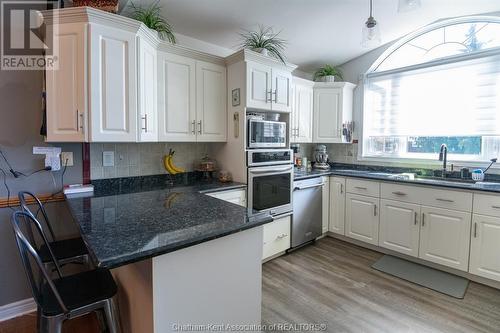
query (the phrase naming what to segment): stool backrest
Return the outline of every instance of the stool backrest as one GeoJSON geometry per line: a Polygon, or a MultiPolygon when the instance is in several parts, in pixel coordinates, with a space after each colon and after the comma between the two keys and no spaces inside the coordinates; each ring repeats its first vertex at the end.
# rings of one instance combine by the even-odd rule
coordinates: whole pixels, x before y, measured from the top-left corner
{"type": "MultiPolygon", "coordinates": [[[[27,191],[19,191],[18,196],[19,200],[22,211],[32,215],[39,223],[42,217],[43,221],[49,233],[50,237],[50,241],[55,241],[56,239],[50,222],[44,206],[40,200],[32,193],[27,191]],[[33,205],[36,205],[36,210],[30,210],[27,198],[31,198],[34,202],[33,205]]],[[[28,230],[28,236],[30,237],[30,241],[36,246],[36,243],[33,232],[32,230],[28,230]]]]}
{"type": "Polygon", "coordinates": [[[34,245],[27,238],[22,229],[28,229],[36,231],[38,236],[42,239],[44,243],[47,247],[59,278],[62,277],[60,266],[53,252],[38,220],[30,213],[19,211],[15,211],[11,218],[11,222],[14,232],[16,241],[20,254],[22,262],[30,284],[35,301],[41,307],[43,303],[42,296],[42,287],[46,284],[49,286],[61,309],[65,313],[69,312],[63,301],[49,273],[45,267],[34,245]]]}

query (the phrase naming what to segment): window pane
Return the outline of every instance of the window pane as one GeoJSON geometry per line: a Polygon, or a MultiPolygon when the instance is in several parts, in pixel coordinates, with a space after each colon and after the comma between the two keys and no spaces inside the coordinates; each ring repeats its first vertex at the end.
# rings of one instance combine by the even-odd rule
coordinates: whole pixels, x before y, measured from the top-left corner
{"type": "Polygon", "coordinates": [[[482,141],[480,136],[472,137],[408,137],[407,153],[439,153],[442,143],[446,144],[448,149],[448,153],[453,154],[458,154],[481,155],[481,143],[482,141]]]}

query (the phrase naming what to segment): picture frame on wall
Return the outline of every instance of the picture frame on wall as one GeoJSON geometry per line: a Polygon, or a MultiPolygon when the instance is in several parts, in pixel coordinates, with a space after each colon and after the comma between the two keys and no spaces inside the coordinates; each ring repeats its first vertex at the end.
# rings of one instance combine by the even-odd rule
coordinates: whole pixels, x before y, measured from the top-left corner
{"type": "Polygon", "coordinates": [[[232,90],[232,105],[233,107],[241,105],[240,104],[240,88],[237,88],[232,90]]]}

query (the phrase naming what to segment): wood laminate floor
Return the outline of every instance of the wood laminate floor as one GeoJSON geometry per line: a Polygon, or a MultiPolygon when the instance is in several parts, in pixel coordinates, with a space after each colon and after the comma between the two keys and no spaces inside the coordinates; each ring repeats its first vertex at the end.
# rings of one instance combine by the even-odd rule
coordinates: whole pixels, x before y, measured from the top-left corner
{"type": "MultiPolygon", "coordinates": [[[[379,332],[389,333],[412,332],[444,332],[448,333],[463,332],[477,332],[500,333],[500,291],[477,283],[471,283],[464,299],[460,300],[433,291],[377,271],[370,267],[382,254],[328,237],[320,240],[314,244],[263,264],[263,299],[262,320],[265,325],[282,324],[325,324],[327,332],[341,333],[346,332],[366,333],[379,332]]],[[[27,315],[0,323],[0,333],[35,333],[36,316],[27,315]]],[[[96,318],[92,315],[76,319],[64,324],[63,333],[93,333],[99,331],[96,318]]],[[[275,327],[274,333],[281,327],[275,327]]]]}

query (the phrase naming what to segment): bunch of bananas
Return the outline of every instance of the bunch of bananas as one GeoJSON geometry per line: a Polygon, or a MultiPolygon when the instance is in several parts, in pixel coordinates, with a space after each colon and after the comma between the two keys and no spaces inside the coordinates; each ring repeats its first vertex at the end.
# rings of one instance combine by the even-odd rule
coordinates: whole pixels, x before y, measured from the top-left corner
{"type": "Polygon", "coordinates": [[[173,160],[173,156],[175,152],[171,149],[170,148],[169,154],[164,156],[163,161],[165,170],[170,174],[174,175],[179,173],[183,173],[186,171],[185,170],[174,165],[173,160]]]}

